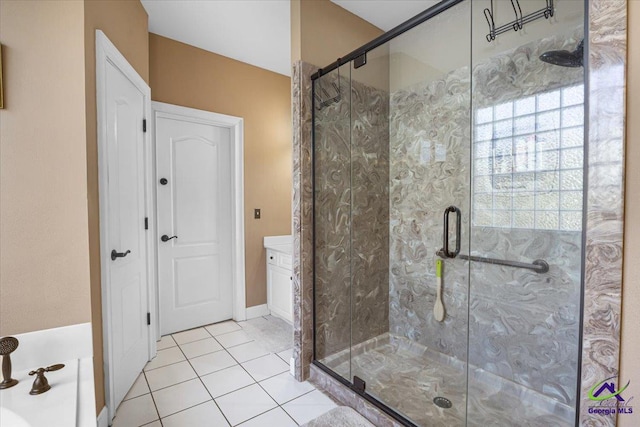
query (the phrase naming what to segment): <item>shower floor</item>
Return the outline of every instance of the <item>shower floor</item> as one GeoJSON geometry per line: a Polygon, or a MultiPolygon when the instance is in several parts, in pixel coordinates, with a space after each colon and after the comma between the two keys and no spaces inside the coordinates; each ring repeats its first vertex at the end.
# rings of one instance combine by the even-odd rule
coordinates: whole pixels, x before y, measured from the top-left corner
{"type": "Polygon", "coordinates": [[[465,417],[469,426],[523,426],[566,427],[574,425],[575,412],[571,407],[544,396],[539,393],[478,368],[472,368],[469,373],[469,389],[470,397],[467,411],[467,382],[466,363],[429,349],[402,337],[385,334],[351,348],[351,364],[348,349],[320,361],[343,377],[351,380],[354,375],[365,380],[367,393],[375,397],[421,426],[448,427],[465,425],[465,417]],[[433,399],[438,396],[444,397],[452,401],[452,407],[447,410],[433,404],[433,399]]]}

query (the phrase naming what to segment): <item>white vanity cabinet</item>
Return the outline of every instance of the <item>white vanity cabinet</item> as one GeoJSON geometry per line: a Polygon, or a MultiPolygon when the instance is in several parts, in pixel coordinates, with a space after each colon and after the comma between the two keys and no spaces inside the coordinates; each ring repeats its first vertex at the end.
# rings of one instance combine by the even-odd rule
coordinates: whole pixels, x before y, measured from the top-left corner
{"type": "Polygon", "coordinates": [[[293,320],[292,250],[291,236],[270,236],[264,238],[264,246],[266,250],[267,292],[267,303],[270,313],[285,320],[291,324],[293,320]]]}

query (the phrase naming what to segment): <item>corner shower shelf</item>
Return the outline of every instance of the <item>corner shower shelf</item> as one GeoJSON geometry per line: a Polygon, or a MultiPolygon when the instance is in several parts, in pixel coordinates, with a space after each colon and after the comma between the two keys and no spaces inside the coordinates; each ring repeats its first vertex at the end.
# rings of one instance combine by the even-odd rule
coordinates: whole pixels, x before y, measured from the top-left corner
{"type": "Polygon", "coordinates": [[[495,17],[493,4],[495,0],[491,0],[491,4],[490,8],[484,8],[484,14],[489,26],[489,32],[486,37],[488,42],[495,40],[496,36],[509,31],[512,29],[515,31],[521,30],[525,24],[543,17],[547,20],[554,15],[554,9],[553,0],[546,0],[546,7],[524,16],[522,15],[522,11],[520,5],[519,0],[510,0],[515,14],[515,20],[497,27],[495,25],[495,17]]]}

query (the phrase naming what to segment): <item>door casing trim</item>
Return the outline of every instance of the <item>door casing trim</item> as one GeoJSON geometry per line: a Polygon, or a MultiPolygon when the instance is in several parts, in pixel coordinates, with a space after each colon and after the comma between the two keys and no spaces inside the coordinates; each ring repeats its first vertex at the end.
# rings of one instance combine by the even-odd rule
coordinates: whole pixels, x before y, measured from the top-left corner
{"type": "MultiPolygon", "coordinates": [[[[108,62],[118,69],[144,96],[144,117],[149,117],[151,109],[151,89],[144,80],[135,70],[101,30],[96,30],[96,101],[98,164],[100,216],[100,252],[103,342],[103,362],[105,385],[105,398],[109,423],[113,420],[116,410],[113,379],[111,368],[113,366],[111,312],[111,296],[108,289],[110,256],[109,245],[109,217],[107,188],[108,184],[107,168],[108,164],[107,148],[106,97],[106,77],[105,68],[108,62]]],[[[152,264],[151,247],[152,241],[150,237],[154,231],[151,227],[146,234],[147,260],[147,309],[153,319],[156,315],[154,287],[150,285],[155,281],[155,274],[151,268],[152,264]]],[[[150,194],[151,184],[151,173],[147,166],[151,157],[151,143],[150,132],[143,134],[144,142],[145,211],[147,217],[152,211],[152,207],[150,194]]],[[[152,322],[148,335],[148,360],[155,356],[156,350],[155,330],[158,326],[152,322]]]]}
{"type": "MultiPolygon", "coordinates": [[[[231,194],[232,200],[232,255],[233,321],[246,321],[245,254],[244,223],[244,147],[243,118],[165,103],[153,101],[151,105],[152,110],[150,127],[152,135],[152,156],[149,168],[152,172],[152,183],[157,182],[156,163],[156,140],[155,135],[157,118],[170,118],[223,127],[230,130],[233,147],[230,151],[232,158],[231,166],[232,184],[231,194]]],[[[155,280],[154,287],[156,322],[156,338],[159,339],[161,319],[159,309],[159,286],[157,265],[158,261],[157,238],[153,243],[154,256],[153,260],[154,276],[155,280]]],[[[153,216],[149,221],[154,224],[152,228],[157,229],[157,186],[153,186],[152,194],[154,207],[152,212],[153,216]]]]}

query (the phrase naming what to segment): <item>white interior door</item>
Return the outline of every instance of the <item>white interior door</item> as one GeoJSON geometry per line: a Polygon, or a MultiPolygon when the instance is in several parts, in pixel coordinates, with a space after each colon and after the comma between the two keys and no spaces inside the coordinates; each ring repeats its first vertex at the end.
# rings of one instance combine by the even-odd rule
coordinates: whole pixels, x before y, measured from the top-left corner
{"type": "Polygon", "coordinates": [[[156,115],[156,126],[158,253],[160,324],[162,335],[232,318],[233,312],[232,253],[231,132],[229,128],[200,122],[184,117],[164,117],[156,115]]]}
{"type": "Polygon", "coordinates": [[[106,62],[105,70],[106,78],[105,106],[106,120],[106,134],[107,182],[101,182],[100,192],[106,192],[106,206],[107,218],[100,219],[109,224],[106,228],[107,242],[103,242],[106,254],[108,270],[107,292],[109,293],[110,343],[111,360],[110,373],[113,383],[113,412],[120,403],[149,359],[149,329],[147,323],[148,299],[145,230],[144,136],[142,126],[144,115],[145,96],[123,73],[110,62],[106,62]]]}

